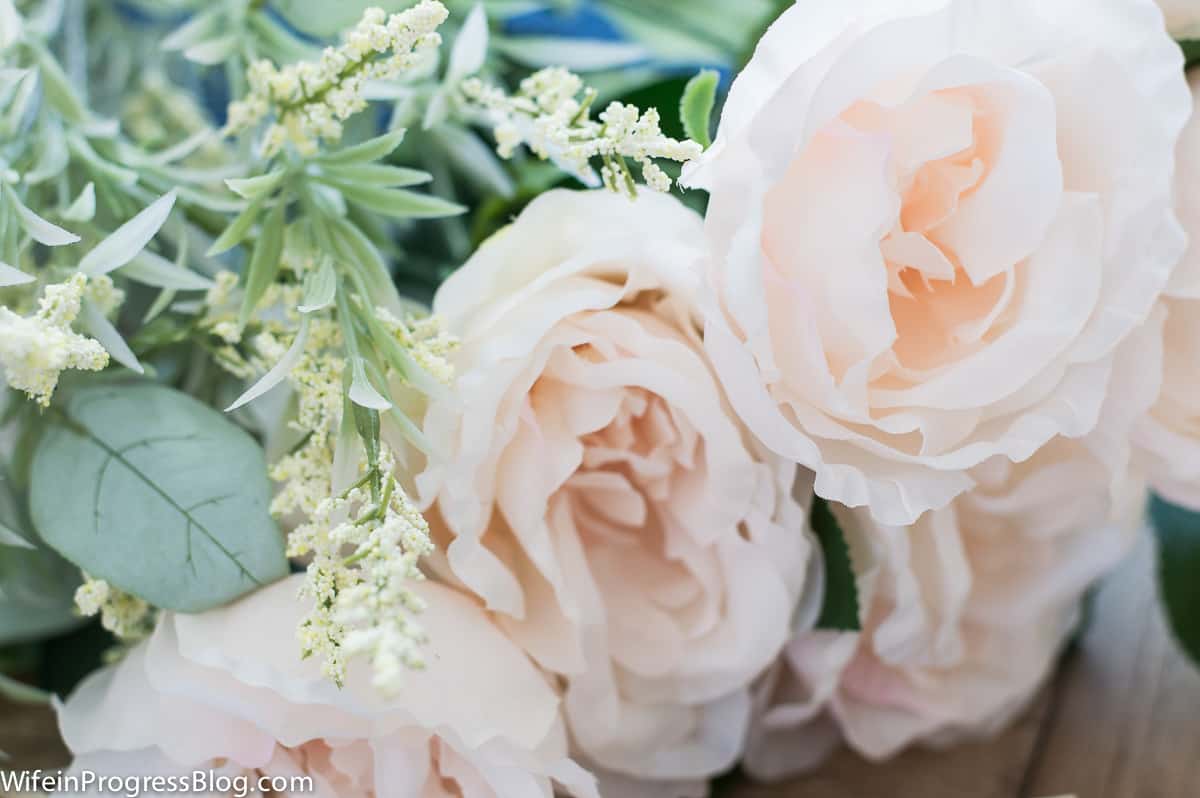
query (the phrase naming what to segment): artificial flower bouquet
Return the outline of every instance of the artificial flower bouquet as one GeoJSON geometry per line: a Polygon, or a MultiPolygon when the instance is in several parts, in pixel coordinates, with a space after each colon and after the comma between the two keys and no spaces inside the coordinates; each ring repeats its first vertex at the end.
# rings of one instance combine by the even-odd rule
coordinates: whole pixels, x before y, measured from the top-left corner
{"type": "Polygon", "coordinates": [[[1200,131],[1184,66],[1200,40],[1200,3],[1178,0],[810,0],[594,2],[279,0],[0,0],[0,447],[0,685],[9,700],[52,700],[77,773],[118,778],[254,777],[262,793],[385,797],[704,796],[711,778],[735,768],[771,780],[815,767],[841,743],[877,760],[916,743],[946,743],[999,730],[1029,703],[1080,624],[1085,594],[1154,524],[1162,553],[1162,596],[1181,645],[1200,656],[1200,441],[1200,244],[1200,131]]]}

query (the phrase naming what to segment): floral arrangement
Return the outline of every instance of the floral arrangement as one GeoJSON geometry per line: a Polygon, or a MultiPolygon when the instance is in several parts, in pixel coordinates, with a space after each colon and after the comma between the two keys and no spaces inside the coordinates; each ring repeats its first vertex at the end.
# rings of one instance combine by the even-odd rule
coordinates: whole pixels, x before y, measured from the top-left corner
{"type": "Polygon", "coordinates": [[[765,781],[812,769],[842,743],[875,760],[916,744],[947,744],[999,730],[1026,707],[1083,621],[1086,594],[1146,534],[1159,539],[1163,604],[1183,649],[1200,658],[1200,244],[1200,127],[1185,65],[1200,54],[1200,9],[1180,0],[902,0],[586,3],[313,0],[0,0],[0,694],[17,701],[54,701],[75,774],[118,778],[255,777],[261,793],[348,796],[705,796],[711,779],[736,767],[765,781]]]}

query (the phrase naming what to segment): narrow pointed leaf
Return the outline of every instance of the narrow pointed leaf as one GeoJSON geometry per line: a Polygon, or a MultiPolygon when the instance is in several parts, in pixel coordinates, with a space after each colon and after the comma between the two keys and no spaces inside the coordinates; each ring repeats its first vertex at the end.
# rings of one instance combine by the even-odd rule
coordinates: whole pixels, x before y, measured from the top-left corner
{"type": "Polygon", "coordinates": [[[4,184],[4,195],[13,206],[17,213],[19,221],[27,233],[35,240],[47,246],[58,246],[78,242],[80,237],[44,219],[24,205],[16,193],[8,184],[4,184]]]}
{"type": "Polygon", "coordinates": [[[453,84],[479,71],[482,67],[486,57],[488,45],[488,26],[486,12],[482,3],[476,3],[464,22],[456,38],[449,60],[445,82],[453,84]]]}
{"type": "Polygon", "coordinates": [[[88,182],[78,196],[62,214],[65,218],[75,221],[86,222],[94,218],[96,207],[96,201],[94,183],[88,182]]]}
{"type": "Polygon", "coordinates": [[[0,520],[0,546],[4,546],[34,550],[37,548],[23,537],[8,527],[0,520]]]}
{"type": "Polygon", "coordinates": [[[219,64],[229,58],[235,51],[239,42],[239,35],[235,32],[201,42],[191,46],[184,50],[184,56],[192,62],[208,66],[219,64]]]}
{"type": "Polygon", "coordinates": [[[353,376],[351,386],[348,395],[353,403],[362,407],[375,410],[384,411],[392,407],[392,403],[380,394],[371,384],[366,375],[364,363],[361,357],[355,357],[352,362],[353,376]]]}
{"type": "Polygon", "coordinates": [[[112,324],[94,304],[85,299],[82,304],[82,323],[87,332],[99,342],[114,360],[139,374],[144,374],[144,369],[122,336],[112,324]]]}
{"type": "Polygon", "coordinates": [[[253,202],[235,218],[207,250],[206,255],[211,257],[225,252],[241,243],[249,233],[253,225],[257,220],[263,206],[263,200],[259,199],[253,202]]]}
{"type": "Polygon", "coordinates": [[[142,250],[164,224],[174,205],[177,192],[171,191],[156,200],[103,240],[82,258],[79,265],[80,271],[91,276],[106,274],[128,263],[142,250]]]}
{"type": "Polygon", "coordinates": [[[144,250],[119,270],[122,275],[143,284],[173,290],[207,290],[213,286],[213,282],[202,275],[177,265],[173,262],[149,250],[144,250]]]}
{"type": "Polygon", "coordinates": [[[826,585],[825,598],[817,624],[818,629],[842,631],[859,631],[861,627],[859,601],[856,577],[852,566],[849,547],[841,527],[825,500],[814,496],[812,514],[812,528],[821,545],[825,563],[826,585]]]}
{"type": "Polygon", "coordinates": [[[0,287],[7,287],[26,284],[34,281],[35,277],[0,261],[0,287]]]}
{"type": "Polygon", "coordinates": [[[383,216],[400,219],[416,219],[441,218],[460,215],[466,211],[466,207],[432,195],[427,195],[400,189],[390,189],[373,186],[354,185],[340,181],[329,181],[344,195],[346,199],[383,216]]]}
{"type": "Polygon", "coordinates": [[[387,187],[404,187],[424,184],[432,181],[432,176],[425,171],[374,163],[333,164],[327,168],[326,173],[331,182],[339,182],[345,184],[387,187]]]}
{"type": "Polygon", "coordinates": [[[713,70],[703,70],[687,83],[682,96],[680,106],[680,115],[686,135],[706,149],[711,145],[711,116],[715,102],[717,88],[719,84],[719,73],[713,70]]]}
{"type": "Polygon", "coordinates": [[[327,256],[321,262],[317,269],[312,272],[306,280],[305,291],[302,305],[297,309],[304,314],[308,314],[328,308],[334,304],[337,285],[337,275],[331,260],[327,256]]]}
{"type": "Polygon", "coordinates": [[[244,296],[239,318],[242,326],[248,321],[267,289],[275,279],[279,271],[284,231],[284,207],[282,203],[275,206],[266,219],[254,248],[244,281],[244,296]]]}
{"type": "Polygon", "coordinates": [[[291,345],[277,364],[255,383],[227,408],[224,412],[232,412],[260,397],[283,382],[295,367],[303,355],[308,338],[309,322],[308,317],[302,317],[298,331],[291,345]]]}
{"type": "Polygon", "coordinates": [[[1156,496],[1151,500],[1150,517],[1158,538],[1159,561],[1158,576],[1163,608],[1174,636],[1180,647],[1196,665],[1200,667],[1200,579],[1196,578],[1200,570],[1200,514],[1167,502],[1156,496]]]}
{"type": "Polygon", "coordinates": [[[253,200],[271,193],[282,181],[285,175],[284,170],[280,169],[266,174],[248,178],[229,179],[225,180],[226,186],[235,193],[244,198],[253,200]]]}
{"type": "Polygon", "coordinates": [[[392,152],[403,140],[405,133],[405,129],[398,129],[371,139],[361,143],[319,156],[317,160],[324,164],[357,163],[364,163],[376,161],[392,152]]]}
{"type": "Polygon", "coordinates": [[[196,15],[167,35],[162,41],[160,45],[164,50],[171,51],[183,50],[203,40],[214,32],[219,21],[214,11],[208,11],[196,15]]]}

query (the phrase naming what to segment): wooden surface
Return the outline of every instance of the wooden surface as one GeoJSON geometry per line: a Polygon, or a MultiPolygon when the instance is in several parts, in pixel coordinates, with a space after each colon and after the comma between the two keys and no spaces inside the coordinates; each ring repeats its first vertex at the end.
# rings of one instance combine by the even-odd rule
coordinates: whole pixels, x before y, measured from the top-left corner
{"type": "MultiPolygon", "coordinates": [[[[719,798],[1047,798],[1058,795],[1082,798],[1200,798],[1200,675],[1181,658],[1168,636],[1156,604],[1152,551],[1147,544],[1123,570],[1109,580],[1097,596],[1094,619],[1080,645],[1067,656],[1054,680],[1016,725],[995,740],[942,751],[913,750],[886,764],[872,765],[843,750],[816,773],[794,782],[767,786],[726,779],[717,790],[719,798]]],[[[47,768],[63,765],[67,757],[54,733],[53,721],[44,711],[0,705],[0,748],[12,757],[0,767],[47,768]]]]}

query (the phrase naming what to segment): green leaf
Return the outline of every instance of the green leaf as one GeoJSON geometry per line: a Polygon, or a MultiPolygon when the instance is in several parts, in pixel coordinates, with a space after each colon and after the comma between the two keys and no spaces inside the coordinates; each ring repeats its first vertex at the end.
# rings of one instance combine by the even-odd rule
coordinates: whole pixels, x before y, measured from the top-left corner
{"type": "Polygon", "coordinates": [[[820,543],[825,565],[825,597],[817,624],[818,629],[842,631],[861,631],[859,603],[856,578],[852,566],[850,552],[843,530],[824,499],[814,496],[811,523],[814,532],[820,543]]]}
{"type": "Polygon", "coordinates": [[[401,189],[391,189],[365,185],[358,185],[330,179],[329,184],[335,186],[348,201],[358,204],[369,210],[384,216],[401,219],[417,219],[440,218],[459,215],[466,211],[466,207],[432,195],[427,195],[401,189]]]}
{"type": "Polygon", "coordinates": [[[144,374],[144,368],[118,330],[91,301],[85,298],[82,302],[80,323],[84,330],[97,340],[113,359],[138,374],[144,374]]]}
{"type": "Polygon", "coordinates": [[[175,204],[177,192],[173,190],[160,197],[102,240],[79,260],[79,271],[90,276],[107,274],[125,265],[143,250],[164,224],[175,204]]]}
{"type": "Polygon", "coordinates": [[[279,202],[266,218],[255,246],[245,277],[243,302],[239,316],[239,323],[244,326],[248,320],[269,286],[273,283],[279,271],[284,231],[284,204],[279,202]]]}
{"type": "Polygon", "coordinates": [[[719,84],[719,73],[713,70],[703,70],[690,80],[685,87],[680,103],[680,116],[686,135],[706,149],[711,145],[711,116],[715,103],[717,88],[719,84]]]}
{"type": "Polygon", "coordinates": [[[413,4],[412,0],[337,0],[333,3],[322,0],[274,0],[270,5],[289,23],[299,31],[320,38],[333,36],[356,24],[361,17],[365,9],[371,6],[379,6],[389,13],[400,11],[413,4]]]}
{"type": "Polygon", "coordinates": [[[1197,63],[1200,63],[1200,39],[1181,40],[1180,44],[1184,54],[1186,65],[1189,68],[1197,63]]]}
{"type": "Polygon", "coordinates": [[[42,705],[50,704],[51,694],[0,673],[0,697],[15,703],[42,705]]]}
{"type": "Polygon", "coordinates": [[[146,285],[180,291],[187,290],[208,290],[213,284],[212,280],[198,273],[185,268],[149,250],[144,250],[129,263],[121,268],[120,275],[146,285]]]}
{"type": "Polygon", "coordinates": [[[397,129],[360,143],[318,156],[316,160],[324,164],[370,163],[380,159],[389,154],[398,147],[405,135],[405,129],[397,129]]]}
{"type": "Polygon", "coordinates": [[[238,215],[212,244],[206,254],[210,257],[220,254],[234,247],[243,241],[258,217],[263,207],[264,200],[260,199],[253,202],[238,215]]]}
{"type": "Polygon", "coordinates": [[[327,255],[321,259],[319,266],[306,277],[302,304],[297,308],[300,312],[306,314],[316,312],[329,307],[334,303],[337,286],[337,275],[331,258],[327,255]]]}
{"type": "Polygon", "coordinates": [[[286,174],[283,169],[277,169],[265,174],[248,178],[225,179],[225,184],[229,189],[243,198],[253,200],[265,196],[269,196],[282,182],[286,174]]]}
{"type": "Polygon", "coordinates": [[[24,543],[5,542],[0,546],[0,646],[40,639],[74,627],[81,623],[74,610],[74,592],[79,583],[79,571],[53,552],[36,543],[33,536],[27,533],[27,519],[9,481],[0,481],[0,525],[10,534],[24,543]]]}
{"type": "Polygon", "coordinates": [[[219,413],[180,392],[150,383],[118,383],[84,386],[69,397],[65,411],[55,412],[36,452],[32,470],[31,507],[34,524],[45,541],[81,569],[161,608],[184,612],[199,612],[227,603],[256,588],[285,576],[288,570],[282,538],[268,511],[271,492],[264,456],[256,442],[219,413]]]}
{"type": "Polygon", "coordinates": [[[330,165],[327,170],[327,175],[335,181],[354,184],[362,184],[386,187],[402,187],[420,185],[430,182],[432,178],[429,173],[418,170],[373,163],[350,163],[330,165]]]}
{"type": "Polygon", "coordinates": [[[1158,537],[1160,594],[1169,623],[1179,644],[1196,665],[1200,666],[1200,562],[1200,514],[1169,503],[1155,495],[1150,504],[1150,516],[1158,537]]]}

